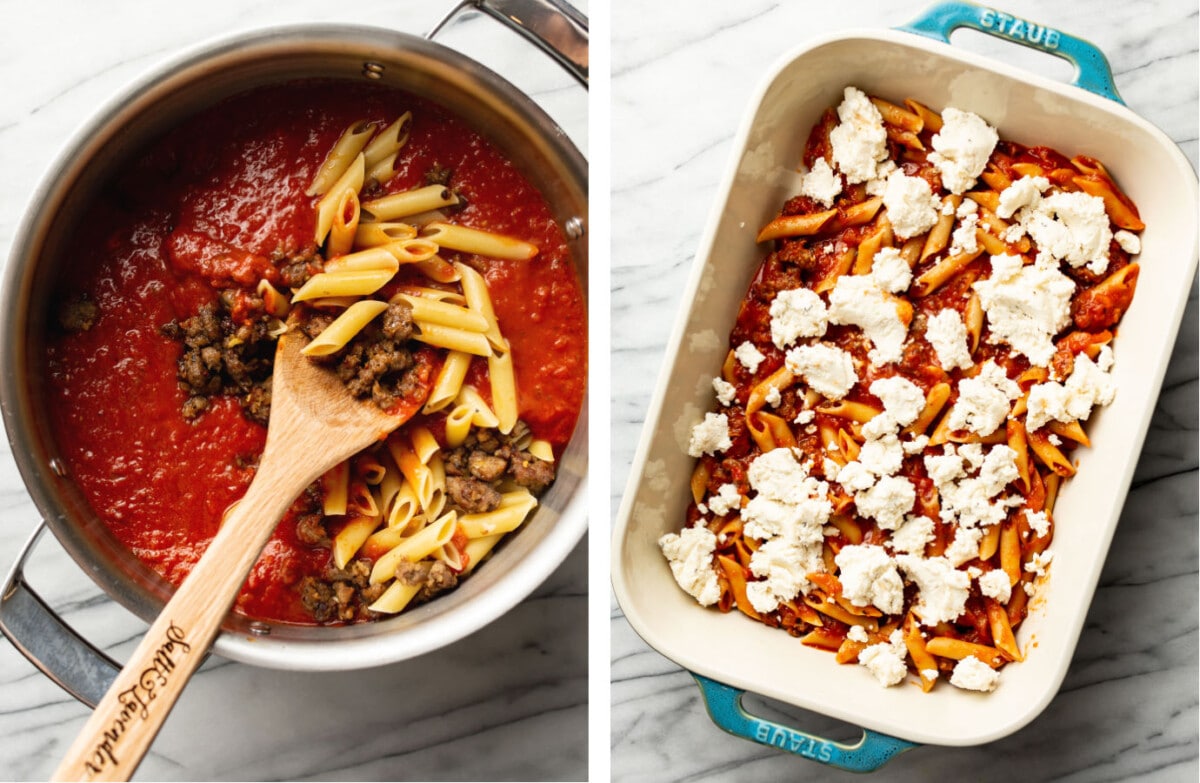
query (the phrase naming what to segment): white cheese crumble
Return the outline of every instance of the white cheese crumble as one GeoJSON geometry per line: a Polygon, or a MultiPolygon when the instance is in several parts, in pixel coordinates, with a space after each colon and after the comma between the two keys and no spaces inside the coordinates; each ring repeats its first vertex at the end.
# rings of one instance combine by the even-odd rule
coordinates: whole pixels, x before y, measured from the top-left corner
{"type": "Polygon", "coordinates": [[[979,461],[978,476],[967,476],[962,455],[951,452],[941,455],[925,455],[924,462],[928,475],[938,490],[940,501],[939,515],[946,523],[954,523],[961,527],[981,527],[1001,522],[1006,515],[1008,508],[1022,501],[1018,494],[1007,498],[996,498],[1008,485],[1019,477],[1016,461],[1017,453],[1005,444],[997,444],[979,461]]]}
{"type": "Polygon", "coordinates": [[[1081,353],[1075,356],[1072,373],[1065,383],[1049,381],[1035,385],[1029,390],[1026,429],[1031,432],[1039,429],[1052,420],[1068,423],[1077,420],[1083,421],[1090,417],[1093,407],[1110,404],[1116,395],[1116,386],[1111,376],[1085,354],[1081,353]]]}
{"type": "Polygon", "coordinates": [[[1120,230],[1115,233],[1113,237],[1121,248],[1129,255],[1138,255],[1141,251],[1141,245],[1140,238],[1135,234],[1127,230],[1120,230]]]}
{"type": "Polygon", "coordinates": [[[1026,515],[1027,521],[1035,537],[1044,537],[1049,533],[1051,522],[1045,510],[1037,512],[1026,510],[1026,515]]]}
{"type": "Polygon", "coordinates": [[[761,455],[752,462],[747,472],[747,478],[756,495],[741,509],[745,535],[765,541],[751,559],[751,570],[756,576],[765,577],[765,581],[747,583],[747,593],[753,607],[760,612],[772,611],[780,600],[789,600],[810,585],[805,574],[812,572],[824,572],[823,549],[823,530],[833,510],[827,495],[829,485],[809,475],[807,465],[799,462],[790,448],[779,448],[761,455]]]}
{"type": "Polygon", "coordinates": [[[896,375],[889,378],[882,378],[872,381],[868,390],[883,402],[883,412],[871,420],[863,426],[863,433],[867,438],[880,437],[887,432],[892,432],[915,422],[925,408],[925,394],[916,383],[903,376],[896,375]]]}
{"type": "Polygon", "coordinates": [[[947,372],[955,368],[968,368],[973,365],[969,345],[969,337],[964,323],[959,313],[952,309],[944,309],[927,319],[925,336],[927,341],[933,346],[939,363],[947,372]]]}
{"type": "Polygon", "coordinates": [[[799,412],[794,419],[794,423],[804,425],[811,423],[815,417],[815,412],[810,409],[804,409],[799,412]]]}
{"type": "Polygon", "coordinates": [[[910,516],[904,523],[892,533],[890,544],[895,552],[920,555],[924,552],[926,545],[934,539],[934,521],[926,516],[910,516]]]}
{"type": "Polygon", "coordinates": [[[927,158],[940,172],[944,187],[952,193],[961,194],[968,190],[983,171],[999,138],[997,131],[976,114],[948,106],[942,111],[943,128],[931,138],[933,150],[927,158]]]}
{"type": "Polygon", "coordinates": [[[730,483],[726,483],[721,485],[715,495],[710,495],[708,501],[708,507],[714,515],[722,517],[727,515],[731,511],[740,507],[741,497],[736,486],[730,483]]]}
{"type": "Polygon", "coordinates": [[[914,487],[908,478],[901,476],[885,476],[878,479],[873,486],[855,495],[855,503],[859,513],[864,516],[874,518],[881,529],[893,530],[900,526],[913,506],[916,497],[914,487]]]}
{"type": "Polygon", "coordinates": [[[734,350],[735,358],[751,373],[756,373],[759,365],[765,358],[765,357],[754,344],[748,341],[744,341],[734,350]]]}
{"type": "Polygon", "coordinates": [[[845,396],[858,380],[854,365],[853,357],[845,351],[834,346],[819,342],[813,344],[799,346],[788,351],[785,360],[787,368],[804,379],[813,389],[830,399],[839,399],[845,396]]]}
{"type": "Polygon", "coordinates": [[[764,395],[764,401],[772,407],[777,407],[782,401],[782,396],[778,387],[770,385],[764,395]]]}
{"type": "Polygon", "coordinates": [[[969,430],[980,435],[989,435],[1004,423],[1010,409],[1010,404],[1020,396],[1021,390],[1015,382],[1007,378],[1006,371],[991,359],[982,365],[978,375],[960,380],[958,387],[959,397],[948,415],[948,426],[953,430],[969,430]]]}
{"type": "MultiPolygon", "coordinates": [[[[876,437],[865,440],[861,447],[857,461],[867,470],[877,476],[887,476],[895,473],[901,468],[905,454],[897,436],[893,431],[876,437]]],[[[886,412],[876,417],[873,421],[890,417],[886,412]]]]}
{"type": "Polygon", "coordinates": [[[771,303],[769,310],[771,338],[776,347],[782,350],[793,344],[798,337],[820,337],[825,334],[827,325],[827,308],[819,295],[807,288],[798,288],[779,292],[771,303]]]}
{"type": "Polygon", "coordinates": [[[1053,553],[1048,549],[1041,552],[1036,552],[1032,554],[1028,562],[1025,563],[1024,570],[1033,574],[1037,577],[1041,577],[1045,576],[1047,567],[1048,567],[1053,557],[1053,553]]]}
{"type": "Polygon", "coordinates": [[[1021,257],[1004,254],[991,257],[992,272],[989,278],[973,283],[973,288],[977,291],[991,331],[991,340],[1007,342],[1015,350],[1025,355],[1034,365],[1047,366],[1056,348],[1051,339],[1071,322],[1070,305],[1076,287],[1074,282],[1060,271],[1056,262],[1039,257],[1037,263],[1025,266],[1021,257]]]}
{"type": "Polygon", "coordinates": [[[992,598],[1002,604],[1007,604],[1011,597],[1011,584],[1008,574],[1001,569],[993,569],[978,576],[976,580],[983,595],[992,598]]]}
{"type": "Polygon", "coordinates": [[[893,559],[882,546],[870,545],[846,545],[834,558],[839,570],[838,579],[842,587],[842,595],[854,605],[860,607],[873,605],[887,614],[899,614],[903,608],[903,584],[893,559]]]}
{"type": "Polygon", "coordinates": [[[876,280],[880,288],[891,293],[899,293],[907,290],[911,284],[912,276],[912,271],[898,249],[890,246],[879,250],[874,257],[872,264],[871,276],[876,280]]]}
{"type": "Polygon", "coordinates": [[[976,233],[979,223],[978,209],[976,204],[973,200],[967,199],[962,203],[957,211],[959,222],[951,235],[951,245],[947,256],[954,256],[966,253],[973,253],[979,249],[978,240],[976,233]]]}
{"type": "Polygon", "coordinates": [[[895,234],[899,239],[906,239],[925,233],[937,223],[941,204],[940,200],[934,195],[928,183],[923,178],[905,175],[900,169],[889,175],[883,194],[883,204],[895,234]]]}
{"type": "Polygon", "coordinates": [[[794,543],[783,538],[775,538],[761,545],[750,558],[750,572],[762,580],[748,582],[746,586],[747,596],[754,610],[764,613],[773,611],[781,601],[788,601],[794,598],[802,589],[810,584],[805,576],[820,560],[819,555],[814,562],[812,547],[794,543]]]}
{"type": "Polygon", "coordinates": [[[1000,673],[972,655],[962,659],[956,664],[950,679],[951,684],[962,689],[986,692],[992,691],[997,687],[1000,673]]]}
{"type": "Polygon", "coordinates": [[[913,608],[924,626],[933,626],[940,622],[952,622],[962,614],[969,594],[970,578],[966,572],[956,570],[955,566],[945,557],[926,558],[910,555],[899,555],[894,559],[909,578],[918,585],[919,600],[913,608]]]}
{"type": "Polygon", "coordinates": [[[712,383],[718,401],[724,406],[732,405],[736,398],[736,387],[732,384],[719,377],[714,377],[712,383]]]}
{"type": "Polygon", "coordinates": [[[1051,186],[1047,178],[1040,176],[1023,176],[1011,184],[1000,193],[996,213],[999,218],[1009,219],[1020,209],[1027,207],[1035,207],[1040,203],[1042,194],[1051,186]]]}
{"type": "Polygon", "coordinates": [[[888,642],[870,645],[859,653],[858,660],[883,686],[889,687],[897,684],[904,680],[908,670],[905,663],[906,650],[901,633],[898,629],[891,634],[888,642]]]}
{"type": "Polygon", "coordinates": [[[724,414],[717,414],[708,412],[703,421],[695,425],[692,429],[688,447],[688,455],[694,457],[699,457],[704,454],[713,454],[719,451],[724,451],[732,446],[728,428],[728,417],[724,414]]]}
{"type": "Polygon", "coordinates": [[[1095,274],[1103,274],[1109,263],[1108,255],[1112,234],[1103,199],[1081,192],[1057,192],[1043,198],[1036,204],[1022,209],[1018,215],[1019,222],[1039,248],[1039,259],[1045,257],[1054,261],[1064,260],[1073,267],[1085,266],[1095,274]]]}
{"type": "Polygon", "coordinates": [[[844,91],[843,100],[836,111],[841,123],[831,131],[829,136],[833,161],[846,178],[847,183],[854,184],[873,179],[876,175],[878,162],[887,157],[887,138],[882,116],[877,108],[863,92],[849,85],[844,91]]]}
{"type": "Polygon", "coordinates": [[[706,606],[716,603],[720,597],[720,590],[716,573],[712,565],[712,556],[717,543],[714,534],[705,527],[690,527],[682,530],[679,534],[669,533],[661,537],[658,543],[669,564],[675,579],[682,589],[694,597],[701,605],[706,606]]]}
{"type": "Polygon", "coordinates": [[[820,203],[827,208],[831,207],[835,199],[842,192],[842,181],[824,158],[818,158],[814,163],[809,173],[803,177],[800,187],[800,194],[820,203]]]}
{"type": "Polygon", "coordinates": [[[847,638],[852,641],[865,644],[869,641],[869,637],[867,631],[862,626],[856,625],[851,625],[847,632],[847,638]]]}
{"type": "Polygon", "coordinates": [[[982,536],[982,529],[971,527],[957,527],[955,531],[955,536],[950,546],[946,548],[944,555],[953,565],[957,567],[979,556],[979,543],[982,536]]]}
{"type": "Polygon", "coordinates": [[[901,319],[899,301],[887,294],[879,285],[877,280],[871,275],[842,275],[837,281],[829,296],[829,319],[831,323],[858,326],[875,347],[867,355],[876,366],[896,362],[902,358],[904,342],[907,334],[907,323],[901,319]]]}
{"type": "Polygon", "coordinates": [[[869,196],[882,196],[886,188],[888,179],[892,173],[898,169],[897,165],[890,159],[885,159],[877,165],[875,176],[866,182],[865,188],[866,192],[869,196]]]}

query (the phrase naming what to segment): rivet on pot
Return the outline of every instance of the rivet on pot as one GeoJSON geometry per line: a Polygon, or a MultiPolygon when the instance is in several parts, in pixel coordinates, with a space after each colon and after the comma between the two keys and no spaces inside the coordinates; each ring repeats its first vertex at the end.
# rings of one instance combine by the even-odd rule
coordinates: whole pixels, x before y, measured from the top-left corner
{"type": "Polygon", "coordinates": [[[270,634],[270,627],[267,623],[260,621],[253,621],[249,623],[249,629],[251,633],[257,636],[266,636],[270,634]]]}
{"type": "Polygon", "coordinates": [[[585,232],[583,220],[577,216],[573,216],[565,222],[564,227],[568,238],[573,240],[582,237],[585,232]]]}
{"type": "Polygon", "coordinates": [[[368,61],[363,63],[363,76],[369,79],[381,79],[384,69],[384,65],[380,63],[371,61],[368,61]]]}
{"type": "Polygon", "coordinates": [[[49,460],[49,467],[54,474],[60,477],[66,476],[68,472],[65,464],[61,459],[54,457],[49,460]]]}

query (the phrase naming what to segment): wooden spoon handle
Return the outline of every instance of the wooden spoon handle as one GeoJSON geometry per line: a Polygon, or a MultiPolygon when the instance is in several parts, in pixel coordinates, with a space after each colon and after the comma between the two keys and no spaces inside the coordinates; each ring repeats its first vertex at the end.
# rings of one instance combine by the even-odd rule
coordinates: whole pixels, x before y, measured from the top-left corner
{"type": "Polygon", "coordinates": [[[231,509],[205,553],[155,621],[77,737],[51,779],[56,780],[129,780],[191,676],[202,662],[247,575],[283,514],[306,485],[308,477],[274,468],[265,459],[245,496],[231,509]]]}

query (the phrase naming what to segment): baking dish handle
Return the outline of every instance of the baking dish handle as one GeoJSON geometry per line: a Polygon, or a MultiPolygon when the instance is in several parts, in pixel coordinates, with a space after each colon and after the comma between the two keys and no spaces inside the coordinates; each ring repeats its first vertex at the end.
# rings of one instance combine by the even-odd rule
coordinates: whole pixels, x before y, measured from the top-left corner
{"type": "Polygon", "coordinates": [[[751,715],[744,708],[741,701],[746,692],[693,673],[706,704],[710,717],[719,727],[736,736],[792,753],[841,769],[857,772],[869,772],[880,768],[898,754],[916,747],[914,743],[864,729],[862,738],[855,744],[849,745],[830,741],[751,715]]]}
{"type": "Polygon", "coordinates": [[[37,594],[24,578],[24,564],[47,526],[42,521],[27,542],[5,581],[0,596],[0,630],[25,657],[53,681],[81,702],[93,708],[106,692],[122,667],[68,626],[37,594]]]}
{"type": "Polygon", "coordinates": [[[431,31],[426,37],[431,40],[455,17],[465,10],[474,9],[494,17],[545,52],[584,86],[588,88],[588,19],[578,11],[561,0],[461,0],[431,31]]]}
{"type": "Polygon", "coordinates": [[[1103,53],[1092,43],[1049,27],[994,9],[972,3],[955,1],[938,3],[925,10],[919,17],[898,29],[950,43],[949,33],[964,27],[1023,45],[1066,60],[1074,65],[1076,70],[1075,86],[1125,105],[1117,91],[1109,63],[1103,53]]]}

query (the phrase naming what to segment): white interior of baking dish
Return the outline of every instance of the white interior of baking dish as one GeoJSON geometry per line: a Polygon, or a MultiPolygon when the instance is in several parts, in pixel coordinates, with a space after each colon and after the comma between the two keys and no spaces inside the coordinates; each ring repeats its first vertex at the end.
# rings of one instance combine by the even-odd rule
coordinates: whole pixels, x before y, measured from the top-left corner
{"type": "Polygon", "coordinates": [[[698,253],[617,522],[613,547],[613,586],[627,619],[649,644],[684,667],[725,683],[912,741],[956,745],[987,742],[1017,730],[1040,713],[1057,692],[1071,658],[1117,521],[1161,384],[1196,264],[1196,179],[1185,158],[1164,134],[1119,104],[905,32],[871,31],[820,39],[788,54],[769,76],[748,109],[698,253]],[[734,613],[703,609],[677,587],[655,541],[681,524],[689,498],[688,479],[694,461],[685,454],[690,429],[713,404],[712,377],[719,373],[738,306],[767,249],[755,244],[755,233],[795,191],[795,175],[809,131],[827,106],[837,105],[847,84],[897,102],[909,96],[939,110],[949,105],[978,113],[999,129],[1002,138],[1100,158],[1140,208],[1145,228],[1137,294],[1115,341],[1117,398],[1088,423],[1094,448],[1078,450],[1079,473],[1064,489],[1057,504],[1054,561],[1017,636],[1027,660],[1004,668],[998,690],[989,694],[962,691],[943,682],[930,693],[921,693],[914,680],[886,690],[861,666],[835,664],[832,654],[807,648],[786,634],[734,613]]]}

